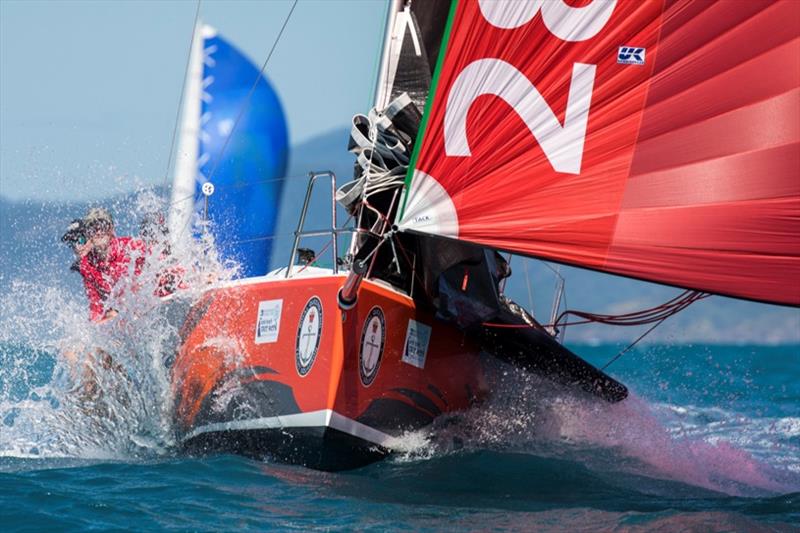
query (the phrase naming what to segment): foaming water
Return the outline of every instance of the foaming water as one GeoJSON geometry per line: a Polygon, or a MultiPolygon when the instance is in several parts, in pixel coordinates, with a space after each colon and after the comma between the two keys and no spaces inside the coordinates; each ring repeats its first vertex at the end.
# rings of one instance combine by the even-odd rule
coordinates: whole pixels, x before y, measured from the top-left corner
{"type": "Polygon", "coordinates": [[[567,461],[607,476],[634,475],[642,479],[675,481],[691,486],[736,496],[759,496],[790,493],[800,490],[800,428],[797,417],[750,416],[716,407],[679,406],[663,403],[651,403],[633,393],[623,402],[611,404],[556,386],[549,382],[499,363],[491,363],[488,367],[493,396],[488,402],[467,412],[438,419],[431,428],[407,433],[393,444],[401,453],[395,461],[412,463],[453,455],[461,455],[485,450],[567,461]]]}
{"type": "MultiPolygon", "coordinates": [[[[29,282],[15,281],[0,299],[3,312],[0,322],[0,456],[47,459],[59,458],[106,460],[123,460],[159,457],[171,454],[175,444],[171,421],[171,393],[168,373],[178,347],[179,329],[190,306],[210,284],[228,279],[236,273],[235,265],[222,265],[214,251],[214,244],[209,233],[179,250],[167,250],[164,241],[154,242],[148,252],[132,258],[129,275],[121,279],[106,303],[120,313],[114,319],[97,324],[88,321],[85,297],[64,288],[29,282]],[[178,268],[183,279],[182,288],[166,299],[157,296],[159,274],[167,268],[178,268]],[[141,272],[138,276],[131,272],[138,260],[141,272]]],[[[141,194],[128,217],[138,219],[147,214],[164,210],[153,194],[141,194]]]]}

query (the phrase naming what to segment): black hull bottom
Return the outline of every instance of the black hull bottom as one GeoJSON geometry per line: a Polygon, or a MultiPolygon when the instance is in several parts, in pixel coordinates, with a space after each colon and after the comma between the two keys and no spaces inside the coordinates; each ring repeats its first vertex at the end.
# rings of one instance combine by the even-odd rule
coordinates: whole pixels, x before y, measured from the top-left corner
{"type": "Polygon", "coordinates": [[[380,460],[390,454],[385,448],[349,434],[330,427],[279,428],[231,430],[203,433],[183,442],[183,450],[190,455],[205,455],[219,453],[233,453],[260,460],[265,459],[327,471],[338,471],[358,468],[380,460]]]}

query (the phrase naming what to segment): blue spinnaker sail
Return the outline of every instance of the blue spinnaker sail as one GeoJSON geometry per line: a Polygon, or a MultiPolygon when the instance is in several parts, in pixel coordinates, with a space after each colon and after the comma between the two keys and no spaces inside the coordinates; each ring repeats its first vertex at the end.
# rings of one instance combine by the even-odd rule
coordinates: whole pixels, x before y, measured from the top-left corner
{"type": "Polygon", "coordinates": [[[206,200],[200,193],[195,207],[209,220],[221,258],[236,260],[241,266],[241,277],[251,277],[265,274],[269,266],[272,246],[288,155],[288,135],[286,122],[280,101],[275,91],[259,70],[244,54],[214,31],[205,30],[203,41],[202,93],[200,110],[197,189],[199,193],[203,182],[212,181],[215,192],[206,200]]]}

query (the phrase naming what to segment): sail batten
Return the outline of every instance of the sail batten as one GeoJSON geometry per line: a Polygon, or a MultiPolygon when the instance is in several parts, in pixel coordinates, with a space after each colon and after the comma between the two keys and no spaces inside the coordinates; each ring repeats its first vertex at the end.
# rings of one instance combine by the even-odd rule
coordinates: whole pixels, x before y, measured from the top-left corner
{"type": "Polygon", "coordinates": [[[644,280],[759,301],[800,306],[800,61],[800,3],[597,0],[577,6],[561,2],[458,2],[435,86],[431,91],[424,133],[417,141],[418,156],[412,163],[400,228],[465,240],[496,248],[644,280]]]}

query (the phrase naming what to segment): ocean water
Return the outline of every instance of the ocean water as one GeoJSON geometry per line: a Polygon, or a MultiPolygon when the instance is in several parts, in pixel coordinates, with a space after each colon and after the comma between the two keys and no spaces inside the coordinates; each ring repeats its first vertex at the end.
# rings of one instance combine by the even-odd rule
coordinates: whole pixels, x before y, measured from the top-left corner
{"type": "MultiPolygon", "coordinates": [[[[392,458],[354,471],[329,473],[233,456],[189,457],[178,453],[170,421],[168,376],[164,363],[175,350],[175,318],[197,295],[188,291],[165,306],[141,288],[137,297],[119,303],[122,314],[104,327],[88,325],[82,296],[60,288],[14,282],[0,297],[0,531],[154,530],[207,531],[229,530],[416,531],[797,531],[800,520],[800,346],[641,345],[614,362],[608,371],[629,386],[632,395],[620,404],[608,405],[490,360],[485,363],[494,396],[469,411],[439,418],[432,427],[403,435],[392,458]],[[130,379],[120,380],[115,371],[96,366],[98,386],[105,391],[102,402],[86,403],[76,389],[64,355],[93,353],[96,346],[113,355],[130,379]]],[[[620,345],[579,345],[572,349],[601,366],[619,351],[620,345]]],[[[212,263],[216,276],[225,270],[212,263]]]]}

